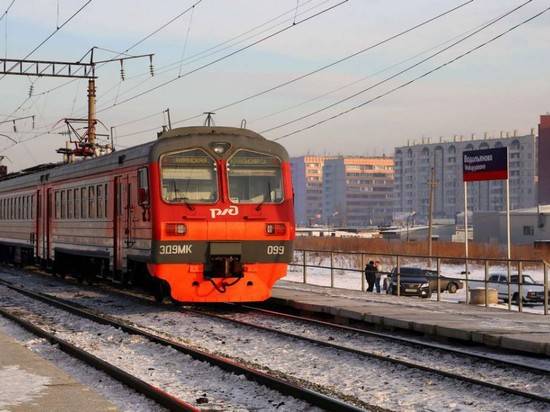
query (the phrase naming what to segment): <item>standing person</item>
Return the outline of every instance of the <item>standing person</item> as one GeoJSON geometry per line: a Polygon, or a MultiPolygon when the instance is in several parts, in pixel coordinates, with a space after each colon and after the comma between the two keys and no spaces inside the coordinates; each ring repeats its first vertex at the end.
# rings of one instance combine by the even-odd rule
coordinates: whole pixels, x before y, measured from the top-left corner
{"type": "Polygon", "coordinates": [[[374,283],[377,293],[381,293],[381,287],[380,283],[381,279],[381,274],[379,266],[380,266],[380,262],[378,261],[376,261],[374,265],[374,272],[375,278],[374,283]]]}
{"type": "Polygon", "coordinates": [[[366,292],[372,292],[374,287],[375,279],[375,273],[376,267],[375,269],[374,261],[371,260],[365,267],[365,275],[368,287],[366,292]]]}

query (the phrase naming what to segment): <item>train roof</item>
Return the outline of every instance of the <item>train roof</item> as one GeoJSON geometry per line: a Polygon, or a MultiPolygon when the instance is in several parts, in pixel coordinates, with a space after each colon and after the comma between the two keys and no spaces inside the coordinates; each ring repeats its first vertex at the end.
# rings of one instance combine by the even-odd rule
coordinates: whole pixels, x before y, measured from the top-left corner
{"type": "Polygon", "coordinates": [[[40,184],[44,179],[51,182],[72,178],[88,176],[91,172],[100,173],[111,170],[118,165],[126,167],[157,161],[162,153],[183,149],[187,147],[202,147],[208,150],[213,156],[218,157],[210,148],[210,144],[223,142],[223,136],[230,136],[232,145],[221,158],[229,158],[237,149],[245,147],[251,150],[275,154],[283,161],[289,161],[289,157],[285,148],[277,143],[266,139],[257,133],[247,129],[228,127],[216,127],[200,126],[178,128],[159,133],[156,140],[91,159],[85,159],[70,164],[62,163],[49,163],[39,165],[6,175],[0,179],[0,190],[18,189],[40,184]]]}

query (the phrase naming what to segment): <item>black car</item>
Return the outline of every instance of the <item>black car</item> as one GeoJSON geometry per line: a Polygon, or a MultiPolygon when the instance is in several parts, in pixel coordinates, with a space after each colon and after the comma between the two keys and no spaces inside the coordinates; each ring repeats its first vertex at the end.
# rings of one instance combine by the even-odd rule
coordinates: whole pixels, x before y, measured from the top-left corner
{"type": "MultiPolygon", "coordinates": [[[[432,270],[412,267],[400,267],[400,295],[407,296],[419,296],[425,298],[431,297],[432,293],[437,291],[437,272],[432,270]]],[[[447,291],[454,294],[458,289],[463,288],[463,281],[445,277],[440,275],[440,291],[447,291]]],[[[387,293],[397,295],[397,268],[394,268],[391,273],[388,279],[388,286],[387,293]]]]}

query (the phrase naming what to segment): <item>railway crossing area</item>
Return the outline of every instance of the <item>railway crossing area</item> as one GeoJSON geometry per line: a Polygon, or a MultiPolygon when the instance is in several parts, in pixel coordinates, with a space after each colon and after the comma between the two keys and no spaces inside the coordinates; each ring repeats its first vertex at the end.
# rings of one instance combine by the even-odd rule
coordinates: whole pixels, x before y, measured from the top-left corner
{"type": "Polygon", "coordinates": [[[425,300],[415,298],[387,295],[301,284],[296,282],[280,281],[273,290],[271,303],[280,306],[286,306],[298,311],[327,316],[346,321],[361,321],[384,328],[411,331],[440,339],[452,339],[499,348],[533,354],[550,356],[550,320],[545,316],[529,313],[510,312],[500,309],[425,300]]]}

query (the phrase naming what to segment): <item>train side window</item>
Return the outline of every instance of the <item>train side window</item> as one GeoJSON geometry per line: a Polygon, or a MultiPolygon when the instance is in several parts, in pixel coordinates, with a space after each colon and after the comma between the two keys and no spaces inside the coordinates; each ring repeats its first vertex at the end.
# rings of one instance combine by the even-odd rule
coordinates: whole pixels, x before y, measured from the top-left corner
{"type": "Polygon", "coordinates": [[[31,219],[35,219],[35,195],[31,195],[30,198],[30,217],[31,219]]]}
{"type": "Polygon", "coordinates": [[[95,191],[95,186],[89,186],[88,195],[88,199],[89,207],[88,216],[91,220],[96,218],[96,212],[95,191]]]}
{"type": "Polygon", "coordinates": [[[139,168],[138,171],[138,205],[145,207],[149,206],[150,202],[149,188],[148,175],[148,168],[139,168]]]}
{"type": "Polygon", "coordinates": [[[25,217],[28,221],[30,218],[30,195],[27,195],[25,199],[25,217]]]}
{"type": "Polygon", "coordinates": [[[61,219],[66,219],[66,210],[67,212],[66,202],[67,198],[66,197],[66,192],[67,191],[63,190],[61,192],[61,219]]]}
{"type": "Polygon", "coordinates": [[[73,217],[74,205],[73,200],[73,190],[71,189],[70,188],[67,192],[67,217],[68,219],[72,219],[73,217]]]}
{"type": "Polygon", "coordinates": [[[55,193],[55,217],[56,219],[60,219],[61,202],[60,201],[60,193],[61,192],[57,191],[55,193]]]}
{"type": "Polygon", "coordinates": [[[109,213],[108,212],[109,208],[108,210],[108,185],[106,182],[104,185],[104,215],[107,219],[109,213]]]}
{"type": "Polygon", "coordinates": [[[80,219],[80,212],[81,208],[80,197],[80,189],[78,188],[74,190],[74,218],[76,219],[80,219]]]}
{"type": "Polygon", "coordinates": [[[97,218],[102,218],[104,217],[103,204],[104,204],[103,199],[103,185],[98,185],[96,186],[97,204],[97,218]]]}
{"type": "Polygon", "coordinates": [[[82,189],[81,187],[81,218],[83,219],[87,219],[88,217],[88,208],[87,191],[87,187],[83,187],[82,189]]]}
{"type": "Polygon", "coordinates": [[[16,199],[16,210],[17,216],[16,214],[16,219],[19,220],[21,219],[21,197],[18,196],[16,199]]]}

